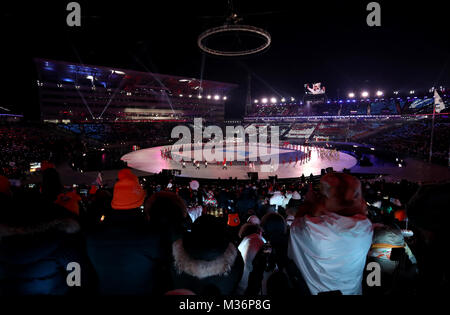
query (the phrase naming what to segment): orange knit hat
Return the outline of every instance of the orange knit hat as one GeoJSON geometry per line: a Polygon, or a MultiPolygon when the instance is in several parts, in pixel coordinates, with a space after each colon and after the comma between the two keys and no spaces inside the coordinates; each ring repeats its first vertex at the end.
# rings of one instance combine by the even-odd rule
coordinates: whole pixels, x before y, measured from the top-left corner
{"type": "Polygon", "coordinates": [[[401,209],[394,212],[394,217],[399,221],[405,221],[407,219],[407,215],[405,210],[403,209],[401,209]]]}
{"type": "Polygon", "coordinates": [[[63,207],[75,214],[79,216],[79,206],[78,202],[81,201],[81,197],[74,191],[70,191],[72,192],[63,193],[59,194],[57,198],[54,203],[63,207]]]}
{"type": "Polygon", "coordinates": [[[111,205],[113,209],[121,210],[132,209],[140,207],[143,203],[145,198],[145,193],[140,184],[137,176],[132,173],[130,169],[122,169],[118,174],[118,180],[114,186],[113,199],[111,205]]]}

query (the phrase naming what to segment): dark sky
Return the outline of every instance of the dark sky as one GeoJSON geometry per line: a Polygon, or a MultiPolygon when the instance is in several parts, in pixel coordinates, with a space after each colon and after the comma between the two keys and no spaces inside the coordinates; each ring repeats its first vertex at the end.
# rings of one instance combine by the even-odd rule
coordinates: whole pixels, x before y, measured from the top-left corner
{"type": "MultiPolygon", "coordinates": [[[[302,96],[304,83],[323,82],[330,97],[345,95],[352,90],[357,92],[364,88],[374,91],[380,89],[390,93],[394,90],[427,89],[434,85],[449,85],[449,45],[448,12],[444,1],[378,1],[381,6],[381,27],[369,27],[366,23],[368,1],[266,1],[234,0],[233,5],[237,13],[245,18],[242,23],[262,27],[271,33],[273,44],[266,52],[252,57],[228,59],[204,56],[204,79],[236,83],[241,85],[228,104],[227,115],[234,116],[243,111],[248,73],[252,73],[252,97],[271,96],[302,96]]],[[[82,27],[69,28],[66,24],[66,6],[70,1],[59,0],[54,2],[38,1],[31,3],[14,2],[10,4],[2,3],[0,11],[2,64],[1,86],[3,90],[0,105],[27,112],[37,108],[37,90],[35,86],[35,71],[32,59],[37,57],[200,78],[202,55],[196,44],[197,36],[207,28],[222,25],[228,12],[228,0],[190,1],[80,1],[82,12],[82,27]]]]}

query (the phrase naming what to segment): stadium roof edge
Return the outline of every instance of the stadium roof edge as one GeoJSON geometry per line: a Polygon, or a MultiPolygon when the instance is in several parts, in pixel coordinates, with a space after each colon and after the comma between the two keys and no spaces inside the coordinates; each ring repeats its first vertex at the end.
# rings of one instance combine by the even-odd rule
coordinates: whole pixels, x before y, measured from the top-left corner
{"type": "MultiPolygon", "coordinates": [[[[143,74],[147,75],[151,74],[160,78],[172,78],[182,80],[184,79],[189,80],[195,80],[199,81],[201,79],[184,76],[164,74],[127,69],[114,67],[102,66],[86,64],[81,63],[77,62],[73,62],[43,58],[34,57],[33,59],[36,64],[39,62],[50,62],[68,65],[77,65],[85,67],[94,68],[111,71],[111,70],[120,71],[127,73],[138,74],[143,74]]],[[[224,82],[209,80],[202,80],[202,82],[207,82],[211,84],[221,85],[222,86],[230,89],[237,88],[239,85],[235,83],[224,82]]]]}

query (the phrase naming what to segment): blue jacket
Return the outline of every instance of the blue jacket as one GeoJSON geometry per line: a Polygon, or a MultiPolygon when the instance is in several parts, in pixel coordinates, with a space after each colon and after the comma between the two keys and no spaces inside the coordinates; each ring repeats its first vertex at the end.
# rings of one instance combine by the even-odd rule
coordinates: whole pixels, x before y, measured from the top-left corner
{"type": "Polygon", "coordinates": [[[80,228],[76,220],[69,218],[60,218],[26,227],[16,227],[0,224],[0,295],[64,295],[74,292],[80,292],[80,289],[87,286],[88,266],[87,256],[83,252],[82,243],[78,238],[80,228]],[[76,262],[80,264],[82,281],[81,288],[68,287],[66,279],[71,270],[67,271],[67,265],[71,262],[76,262]]]}

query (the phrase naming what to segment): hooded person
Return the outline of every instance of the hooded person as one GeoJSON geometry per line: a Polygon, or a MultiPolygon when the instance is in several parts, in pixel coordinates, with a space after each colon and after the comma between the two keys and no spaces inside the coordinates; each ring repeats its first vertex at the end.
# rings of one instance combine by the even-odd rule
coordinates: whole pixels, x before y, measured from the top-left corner
{"type": "Polygon", "coordinates": [[[234,294],[242,276],[244,264],[240,252],[230,240],[226,231],[224,223],[219,219],[210,215],[203,215],[192,224],[191,232],[187,232],[182,238],[174,242],[172,246],[173,263],[172,274],[174,289],[188,289],[196,294],[203,295],[227,295],[234,294]]]}
{"type": "Polygon", "coordinates": [[[362,278],[367,254],[371,246],[373,231],[372,224],[366,216],[366,205],[361,192],[361,185],[359,180],[350,175],[342,173],[328,173],[320,179],[320,191],[316,192],[310,190],[306,196],[305,207],[297,213],[297,217],[291,225],[288,252],[289,258],[293,260],[305,280],[311,294],[315,295],[321,292],[339,291],[343,294],[352,295],[362,294],[362,278]]]}
{"type": "Polygon", "coordinates": [[[99,280],[99,295],[141,295],[154,293],[158,288],[155,280],[158,273],[158,266],[156,262],[160,256],[160,243],[158,234],[151,231],[148,227],[145,213],[141,207],[144,203],[145,193],[140,185],[137,177],[128,169],[124,169],[118,172],[118,180],[114,186],[113,197],[111,203],[112,211],[105,215],[101,223],[87,233],[86,238],[88,254],[97,272],[99,280]]]}

